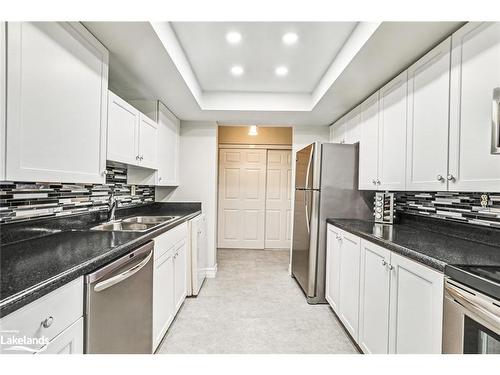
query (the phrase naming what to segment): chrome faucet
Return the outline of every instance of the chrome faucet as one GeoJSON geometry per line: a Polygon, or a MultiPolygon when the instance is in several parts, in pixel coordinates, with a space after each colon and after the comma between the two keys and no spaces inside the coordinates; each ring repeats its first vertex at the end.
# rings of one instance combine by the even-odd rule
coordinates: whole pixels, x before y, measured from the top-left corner
{"type": "Polygon", "coordinates": [[[112,191],[110,196],[108,206],[109,204],[108,211],[108,221],[112,221],[115,220],[115,211],[118,203],[115,197],[114,191],[112,191]]]}

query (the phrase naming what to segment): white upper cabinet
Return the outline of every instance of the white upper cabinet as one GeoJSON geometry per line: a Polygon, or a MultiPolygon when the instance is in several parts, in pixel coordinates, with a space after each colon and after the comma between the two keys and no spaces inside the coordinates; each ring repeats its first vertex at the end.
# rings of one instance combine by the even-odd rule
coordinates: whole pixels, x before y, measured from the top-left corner
{"type": "Polygon", "coordinates": [[[345,143],[346,130],[345,123],[345,117],[339,120],[331,126],[331,142],[334,143],[345,143]]]}
{"type": "Polygon", "coordinates": [[[108,69],[108,51],[80,23],[38,22],[9,23],[7,25],[7,102],[6,179],[17,181],[33,181],[103,183],[105,178],[108,69]]]}
{"type": "Polygon", "coordinates": [[[360,105],[354,109],[346,116],[345,127],[345,143],[349,144],[353,144],[359,142],[361,138],[361,120],[360,105]]]}
{"type": "Polygon", "coordinates": [[[168,109],[164,104],[158,101],[158,146],[157,185],[162,186],[179,186],[179,160],[180,126],[180,122],[168,109]]]}
{"type": "Polygon", "coordinates": [[[108,138],[107,159],[132,165],[138,163],[138,134],[140,114],[136,109],[109,90],[108,101],[108,138]]]}
{"type": "Polygon", "coordinates": [[[378,179],[380,180],[379,189],[386,190],[405,190],[406,148],[407,96],[407,71],[404,71],[381,89],[379,99],[379,146],[378,179]]]}
{"type": "Polygon", "coordinates": [[[447,190],[448,152],[449,95],[450,73],[450,59],[451,39],[450,37],[428,53],[408,69],[408,113],[407,146],[406,190],[425,190],[438,191],[447,190]]]}
{"type": "Polygon", "coordinates": [[[360,136],[359,157],[359,189],[366,190],[377,190],[378,168],[378,151],[379,113],[379,93],[377,92],[360,105],[360,126],[361,132],[360,136]]]}
{"type": "Polygon", "coordinates": [[[107,159],[113,161],[146,168],[155,169],[157,165],[157,124],[130,104],[109,90],[108,111],[108,129],[107,152],[107,159]]]}
{"type": "Polygon", "coordinates": [[[146,116],[140,113],[139,126],[139,143],[138,150],[139,160],[140,166],[152,169],[156,169],[157,165],[157,124],[146,116]]]}
{"type": "Polygon", "coordinates": [[[442,274],[414,261],[394,253],[391,253],[391,262],[390,314],[389,323],[390,331],[389,338],[389,352],[396,354],[440,354],[442,350],[442,335],[444,279],[442,274]]]}
{"type": "MultiPolygon", "coordinates": [[[[6,22],[0,22],[0,144],[3,149],[5,142],[5,132],[6,110],[6,96],[5,98],[6,90],[6,32],[5,34],[6,22]]],[[[5,180],[5,153],[0,151],[0,181],[5,180]]]]}
{"type": "Polygon", "coordinates": [[[493,90],[500,87],[500,22],[490,23],[469,23],[452,35],[450,109],[449,172],[449,190],[456,191],[477,191],[500,192],[500,154],[491,154],[492,132],[492,112],[493,90]]]}

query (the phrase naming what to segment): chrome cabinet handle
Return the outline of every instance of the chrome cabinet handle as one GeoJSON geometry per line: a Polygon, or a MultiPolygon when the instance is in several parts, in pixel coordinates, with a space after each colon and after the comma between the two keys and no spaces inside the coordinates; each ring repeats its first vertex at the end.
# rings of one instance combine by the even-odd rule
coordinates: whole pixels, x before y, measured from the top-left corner
{"type": "Polygon", "coordinates": [[[136,160],[140,160],[140,156],[138,154],[136,157],[136,160]]]}
{"type": "Polygon", "coordinates": [[[438,181],[444,182],[444,177],[442,175],[438,174],[437,177],[436,177],[438,181]]]}
{"type": "Polygon", "coordinates": [[[380,185],[381,183],[381,182],[378,178],[376,181],[377,185],[380,185]]]}
{"type": "Polygon", "coordinates": [[[448,174],[447,178],[448,180],[453,182],[455,181],[455,177],[451,174],[448,174]]]}
{"type": "Polygon", "coordinates": [[[44,320],[41,324],[43,328],[48,328],[53,324],[54,318],[51,316],[50,316],[44,320]]]}
{"type": "Polygon", "coordinates": [[[102,175],[106,176],[107,175],[110,173],[108,170],[104,170],[102,173],[102,175]]]}
{"type": "Polygon", "coordinates": [[[500,154],[500,87],[496,87],[493,91],[492,115],[492,133],[491,154],[500,154]]]}
{"type": "Polygon", "coordinates": [[[393,270],[394,268],[394,266],[390,264],[388,264],[388,266],[389,270],[393,270]]]}
{"type": "Polygon", "coordinates": [[[387,264],[387,262],[383,259],[381,263],[383,265],[381,266],[386,266],[387,264]]]}
{"type": "Polygon", "coordinates": [[[375,186],[377,183],[377,182],[374,178],[374,180],[372,180],[372,182],[375,186]]]}

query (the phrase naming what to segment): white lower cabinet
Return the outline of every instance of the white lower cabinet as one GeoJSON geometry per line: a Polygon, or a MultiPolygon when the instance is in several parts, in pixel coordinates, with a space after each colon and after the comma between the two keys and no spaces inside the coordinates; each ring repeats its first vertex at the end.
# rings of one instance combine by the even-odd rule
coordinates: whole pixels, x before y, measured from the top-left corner
{"type": "Polygon", "coordinates": [[[84,318],[82,317],[61,333],[52,340],[36,354],[83,354],[84,332],[83,333],[84,323],[84,318]]]}
{"type": "Polygon", "coordinates": [[[187,295],[187,262],[186,253],[187,231],[187,223],[184,223],[162,234],[154,239],[155,248],[154,253],[153,296],[153,348],[156,349],[166,333],[176,314],[179,310],[187,295]]]}
{"type": "Polygon", "coordinates": [[[181,306],[187,295],[187,268],[186,245],[186,241],[184,241],[176,248],[174,256],[174,265],[175,283],[174,281],[175,291],[174,295],[175,299],[175,312],[177,312],[181,306]]]}
{"type": "Polygon", "coordinates": [[[389,325],[390,331],[389,349],[390,353],[416,354],[440,354],[442,350],[443,291],[444,285],[444,278],[442,274],[427,267],[397,254],[391,253],[391,264],[393,268],[391,272],[390,305],[389,325]]]}
{"type": "Polygon", "coordinates": [[[83,283],[83,276],[66,284],[0,319],[0,334],[1,338],[0,353],[11,354],[54,353],[83,353],[83,302],[84,298],[83,283]],[[37,344],[7,344],[15,338],[19,339],[23,337],[32,339],[37,344]]]}
{"type": "Polygon", "coordinates": [[[327,300],[364,353],[384,354],[388,353],[423,354],[441,354],[443,307],[443,296],[444,278],[442,274],[426,266],[341,230],[328,224],[327,259],[327,300]],[[338,287],[338,302],[332,299],[333,293],[338,287]]]}
{"type": "Polygon", "coordinates": [[[359,305],[359,301],[360,261],[360,239],[357,237],[344,232],[339,240],[341,242],[340,249],[340,270],[339,283],[340,287],[339,294],[339,316],[352,337],[357,340],[358,336],[359,305]]]}
{"type": "Polygon", "coordinates": [[[171,323],[175,315],[174,286],[175,279],[174,268],[174,256],[173,251],[169,251],[158,259],[154,261],[153,303],[153,331],[154,349],[159,344],[171,323]]]}
{"type": "Polygon", "coordinates": [[[327,252],[326,275],[325,298],[335,311],[338,311],[339,297],[340,285],[339,281],[340,271],[340,230],[333,226],[329,225],[327,235],[327,252]]]}
{"type": "Polygon", "coordinates": [[[390,263],[391,251],[361,239],[360,304],[359,335],[359,344],[362,350],[366,353],[384,354],[389,352],[389,311],[390,289],[390,275],[388,268],[390,263]]]}

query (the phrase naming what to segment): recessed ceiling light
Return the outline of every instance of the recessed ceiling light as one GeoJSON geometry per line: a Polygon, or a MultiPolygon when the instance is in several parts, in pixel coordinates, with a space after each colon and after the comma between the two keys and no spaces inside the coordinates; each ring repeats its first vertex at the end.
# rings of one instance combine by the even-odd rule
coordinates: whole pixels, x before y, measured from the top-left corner
{"type": "Polygon", "coordinates": [[[288,68],[285,66],[277,66],[275,70],[275,74],[278,76],[286,76],[288,73],[288,68]]]}
{"type": "Polygon", "coordinates": [[[258,135],[257,126],[255,125],[251,125],[249,129],[248,135],[252,136],[256,136],[258,135]]]}
{"type": "Polygon", "coordinates": [[[286,45],[291,45],[296,43],[298,39],[298,35],[297,34],[292,32],[287,32],[289,33],[285,33],[282,38],[283,43],[288,44],[286,45]]]}
{"type": "Polygon", "coordinates": [[[228,43],[233,44],[237,44],[241,41],[242,37],[240,33],[235,31],[231,31],[226,34],[226,39],[228,43]]]}
{"type": "Polygon", "coordinates": [[[236,76],[241,76],[244,72],[244,68],[240,65],[233,65],[230,70],[233,75],[236,76]]]}

